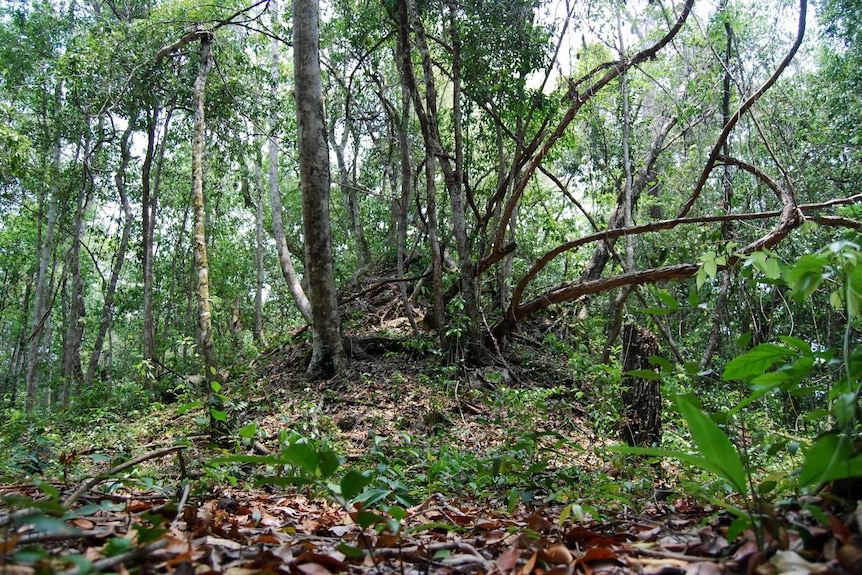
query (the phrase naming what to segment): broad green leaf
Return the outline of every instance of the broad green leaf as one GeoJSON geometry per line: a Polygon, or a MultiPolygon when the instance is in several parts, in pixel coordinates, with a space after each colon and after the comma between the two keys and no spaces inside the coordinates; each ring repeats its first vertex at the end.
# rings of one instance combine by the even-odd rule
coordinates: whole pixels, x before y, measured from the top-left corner
{"type": "Polygon", "coordinates": [[[852,442],[847,435],[835,433],[831,433],[821,436],[806,452],[804,462],[800,471],[799,478],[800,486],[813,486],[833,480],[862,474],[862,456],[854,456],[852,442]]]}
{"type": "Polygon", "coordinates": [[[203,402],[197,401],[193,401],[184,404],[178,408],[177,413],[179,415],[183,415],[191,409],[201,406],[203,402]]]}
{"type": "Polygon", "coordinates": [[[111,537],[106,543],[102,551],[107,557],[115,556],[130,550],[133,546],[132,540],[130,539],[119,537],[111,537]]]}
{"type": "Polygon", "coordinates": [[[640,370],[634,370],[625,372],[623,375],[631,377],[649,380],[658,380],[662,377],[659,374],[652,370],[648,369],[642,369],[640,370]]]}
{"type": "Polygon", "coordinates": [[[673,371],[673,367],[671,363],[663,357],[659,356],[652,356],[647,359],[651,364],[659,367],[662,373],[669,373],[673,371]]]}
{"type": "Polygon", "coordinates": [[[217,421],[226,422],[227,418],[226,412],[214,408],[210,408],[210,412],[213,419],[217,421]]]}
{"type": "Polygon", "coordinates": [[[211,389],[212,387],[213,392],[218,393],[220,392],[222,388],[221,384],[217,381],[213,381],[210,383],[211,389]]]}
{"type": "Polygon", "coordinates": [[[674,297],[666,290],[658,290],[657,295],[668,308],[673,309],[680,309],[680,305],[674,297]]]}
{"type": "Polygon", "coordinates": [[[858,400],[857,394],[853,392],[840,394],[832,406],[832,412],[842,428],[846,428],[852,422],[856,415],[858,400]]]}
{"type": "Polygon", "coordinates": [[[386,518],[380,514],[362,509],[355,514],[355,521],[364,529],[377,524],[386,522],[386,518]]]}
{"type": "Polygon", "coordinates": [[[793,354],[792,350],[775,344],[760,344],[755,348],[736,357],[727,364],[722,375],[724,381],[737,380],[748,381],[755,376],[763,374],[777,362],[782,361],[793,354]]]}
{"type": "Polygon", "coordinates": [[[715,259],[709,260],[704,262],[703,267],[707,276],[711,278],[715,276],[717,272],[717,265],[715,259]]]}
{"type": "Polygon", "coordinates": [[[407,515],[407,511],[402,507],[398,505],[393,505],[386,508],[385,511],[391,515],[395,520],[400,521],[404,519],[407,515]]]}
{"type": "Polygon", "coordinates": [[[342,496],[347,500],[351,500],[360,493],[372,480],[370,473],[360,473],[354,470],[349,470],[341,480],[340,487],[342,496]]]}
{"type": "Polygon", "coordinates": [[[364,503],[365,507],[371,507],[384,500],[394,493],[392,490],[384,488],[372,488],[364,491],[361,494],[354,498],[354,501],[364,503]]]}
{"type": "Polygon", "coordinates": [[[292,464],[311,475],[315,475],[318,470],[318,455],[314,447],[306,441],[298,441],[287,446],[281,450],[281,454],[292,464]]]}
{"type": "Polygon", "coordinates": [[[813,356],[813,352],[810,343],[798,338],[787,336],[779,336],[779,340],[791,347],[797,350],[806,356],[813,356]]]}
{"type": "Polygon", "coordinates": [[[737,451],[725,433],[698,408],[684,396],[676,396],[677,408],[687,423],[693,438],[699,449],[700,453],[710,465],[709,470],[716,472],[722,477],[728,480],[739,493],[747,493],[746,475],[744,467],[737,451]]]}
{"type": "Polygon", "coordinates": [[[243,427],[238,430],[238,434],[242,437],[249,439],[254,437],[257,431],[257,427],[255,423],[251,423],[243,427]]]}
{"type": "Polygon", "coordinates": [[[355,547],[350,546],[344,543],[340,543],[336,548],[348,558],[353,559],[357,559],[362,558],[366,555],[366,551],[362,549],[355,547]]]}
{"type": "Polygon", "coordinates": [[[323,478],[328,478],[339,468],[342,462],[338,455],[328,446],[324,445],[318,448],[318,467],[323,478]]]}

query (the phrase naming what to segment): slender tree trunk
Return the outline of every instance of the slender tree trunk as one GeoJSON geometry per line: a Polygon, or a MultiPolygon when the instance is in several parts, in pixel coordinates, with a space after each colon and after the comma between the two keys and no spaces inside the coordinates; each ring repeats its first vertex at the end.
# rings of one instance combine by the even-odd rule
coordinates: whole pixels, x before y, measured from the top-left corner
{"type": "Polygon", "coordinates": [[[27,336],[29,331],[28,322],[28,313],[30,306],[30,302],[33,295],[33,286],[31,282],[27,282],[23,301],[20,313],[20,320],[22,328],[20,330],[10,363],[10,369],[8,373],[8,377],[10,396],[10,401],[9,406],[13,407],[16,405],[22,374],[24,367],[24,360],[27,350],[27,336]]]}
{"type": "MultiPolygon", "coordinates": [[[[731,269],[725,269],[721,272],[721,282],[714,312],[712,329],[700,363],[704,369],[708,366],[719,346],[722,328],[727,322],[727,304],[731,275],[731,269]]],[[[731,64],[733,40],[733,31],[729,19],[725,19],[724,25],[726,38],[724,58],[724,71],[722,97],[722,126],[726,125],[730,120],[731,80],[730,68],[731,64]]],[[[731,167],[725,163],[722,170],[721,182],[723,194],[723,209],[726,214],[732,213],[733,189],[730,174],[731,167]]],[[[726,242],[733,238],[733,230],[730,222],[723,222],[721,228],[722,237],[726,242]]],[[[722,148],[722,153],[726,156],[730,156],[730,146],[726,139],[722,148]]],[[[728,0],[721,0],[720,11],[726,10],[728,0]]]]}
{"type": "MultiPolygon", "coordinates": [[[[68,323],[66,324],[63,365],[64,389],[59,400],[66,404],[73,389],[77,392],[80,388],[84,378],[81,357],[81,347],[84,331],[86,311],[85,307],[83,282],[80,269],[80,248],[83,242],[84,226],[84,217],[90,201],[89,194],[90,184],[85,169],[79,189],[73,229],[71,246],[68,253],[66,270],[67,276],[71,278],[71,282],[68,323]]],[[[90,155],[90,145],[89,140],[84,146],[84,155],[90,155]]]]}
{"type": "MultiPolygon", "coordinates": [[[[427,229],[431,261],[432,283],[432,310],[430,323],[437,331],[442,341],[444,331],[443,295],[442,282],[442,251],[439,238],[434,164],[431,152],[426,146],[425,168],[427,229]]],[[[398,5],[398,59],[401,78],[402,90],[407,90],[411,98],[422,128],[423,136],[427,140],[428,122],[417,87],[410,48],[410,22],[407,0],[399,0],[398,5]]]]}
{"type": "Polygon", "coordinates": [[[50,303],[48,299],[48,270],[54,245],[54,234],[58,216],[59,184],[61,149],[59,140],[54,147],[53,160],[49,170],[51,185],[49,192],[48,212],[45,222],[45,234],[42,242],[36,284],[31,329],[28,339],[28,346],[27,367],[25,379],[25,408],[28,413],[34,408],[40,377],[40,355],[43,329],[50,316],[50,303]]]}
{"type": "MultiPolygon", "coordinates": [[[[631,164],[630,141],[630,108],[627,71],[623,70],[619,77],[620,81],[622,116],[622,144],[624,175],[623,195],[623,227],[630,227],[633,222],[633,181],[631,164]]],[[[608,329],[608,338],[602,358],[602,363],[608,363],[610,359],[610,349],[620,333],[623,317],[623,307],[633,286],[623,286],[612,300],[610,315],[613,319],[608,329]]],[[[634,254],[633,237],[628,234],[625,238],[625,256],[623,262],[623,273],[630,273],[634,268],[634,254]]],[[[625,45],[622,30],[620,4],[616,3],[616,10],[617,28],[620,56],[625,59],[625,45]]]]}
{"type": "MultiPolygon", "coordinates": [[[[278,42],[274,37],[271,41],[271,61],[272,101],[270,108],[270,129],[271,133],[268,139],[269,167],[269,187],[272,217],[273,232],[281,270],[291,294],[303,319],[309,324],[313,324],[312,308],[293,265],[292,256],[288,248],[286,238],[282,216],[282,207],[279,186],[278,147],[275,138],[275,132],[277,120],[277,111],[276,98],[279,73],[279,63],[278,42]]],[[[273,23],[277,22],[278,8],[277,0],[270,0],[270,7],[273,23]]]]}
{"type": "Polygon", "coordinates": [[[215,351],[209,286],[209,273],[207,251],[206,220],[203,187],[203,162],[205,127],[205,89],[208,76],[213,63],[211,49],[213,38],[211,33],[203,31],[200,35],[200,66],[193,89],[194,123],[194,134],[192,154],[192,200],[194,215],[194,249],[195,267],[197,275],[198,324],[200,330],[199,343],[204,361],[206,381],[210,383],[219,381],[218,365],[215,351]]]}
{"type": "Polygon", "coordinates": [[[135,126],[136,118],[131,118],[128,126],[122,137],[120,144],[121,158],[120,164],[114,176],[114,180],[123,211],[123,227],[110,279],[105,289],[103,304],[100,322],[89,361],[84,381],[86,386],[90,386],[94,382],[105,339],[112,322],[113,314],[113,300],[119,280],[122,269],[134,219],[131,205],[126,190],[126,174],[131,156],[129,142],[135,126]]]}
{"type": "Polygon", "coordinates": [[[257,191],[255,204],[256,226],[256,270],[255,303],[253,325],[253,339],[264,347],[268,345],[263,328],[263,317],[262,308],[263,304],[264,262],[265,246],[264,242],[263,193],[263,182],[261,160],[258,154],[255,164],[255,182],[257,191]]]}
{"type": "Polygon", "coordinates": [[[332,377],[347,361],[340,335],[340,325],[336,297],[329,214],[329,154],[324,123],[319,53],[318,0],[293,0],[294,67],[297,114],[297,140],[305,238],[305,267],[312,306],[312,356],[307,372],[312,377],[332,377]]]}
{"type": "MultiPolygon", "coordinates": [[[[457,22],[455,2],[449,0],[449,31],[453,52],[452,78],[453,100],[453,126],[455,145],[455,166],[451,177],[452,183],[448,187],[452,217],[452,225],[459,261],[461,280],[461,290],[468,322],[467,347],[466,352],[468,360],[475,363],[486,363],[488,354],[482,336],[479,301],[479,287],[472,247],[467,231],[467,203],[465,195],[464,153],[461,106],[461,87],[460,38],[457,22]]],[[[423,64],[427,87],[429,80],[433,81],[433,72],[426,50],[423,51],[423,64]]],[[[438,161],[442,165],[447,162],[438,155],[438,161]]],[[[429,109],[430,115],[436,116],[436,110],[429,109]]],[[[431,125],[437,125],[435,117],[431,125]]],[[[429,106],[433,105],[429,96],[429,106]]],[[[437,140],[439,146],[439,134],[437,140]]]]}
{"type": "Polygon", "coordinates": [[[351,118],[345,118],[346,124],[342,140],[336,143],[335,138],[334,121],[330,128],[330,137],[333,142],[333,147],[336,157],[339,176],[339,184],[345,203],[348,219],[350,223],[350,231],[353,238],[357,261],[357,276],[365,270],[370,263],[370,257],[367,242],[365,238],[356,186],[348,169],[345,157],[345,149],[353,130],[351,118]]]}
{"type": "Polygon", "coordinates": [[[153,294],[153,285],[154,225],[152,221],[155,217],[151,195],[151,174],[153,159],[156,152],[156,135],[158,119],[158,109],[154,108],[148,113],[147,124],[147,146],[142,167],[141,183],[142,187],[142,215],[141,219],[142,231],[143,304],[143,359],[150,364],[150,369],[154,369],[156,363],[153,294]]]}
{"type": "MultiPolygon", "coordinates": [[[[396,274],[399,279],[403,279],[405,271],[405,261],[407,257],[406,243],[410,198],[412,194],[411,180],[412,176],[411,153],[409,142],[409,132],[411,101],[409,88],[404,83],[404,77],[402,73],[401,100],[401,114],[399,124],[397,129],[399,154],[401,159],[400,166],[400,197],[396,200],[397,212],[397,226],[396,274]]],[[[398,283],[400,297],[407,317],[415,335],[419,337],[419,331],[407,292],[407,285],[403,280],[398,283]]]]}

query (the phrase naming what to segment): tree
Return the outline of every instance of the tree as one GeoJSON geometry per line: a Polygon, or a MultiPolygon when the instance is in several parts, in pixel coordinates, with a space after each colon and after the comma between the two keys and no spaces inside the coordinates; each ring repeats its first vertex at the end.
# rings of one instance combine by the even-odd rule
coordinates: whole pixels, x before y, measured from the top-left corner
{"type": "Polygon", "coordinates": [[[299,152],[299,168],[302,197],[305,250],[305,268],[309,289],[312,314],[312,355],[308,370],[311,377],[330,377],[342,367],[346,358],[340,335],[340,321],[337,307],[329,214],[329,157],[323,111],[319,54],[318,0],[293,0],[294,69],[297,116],[297,145],[299,152]]]}

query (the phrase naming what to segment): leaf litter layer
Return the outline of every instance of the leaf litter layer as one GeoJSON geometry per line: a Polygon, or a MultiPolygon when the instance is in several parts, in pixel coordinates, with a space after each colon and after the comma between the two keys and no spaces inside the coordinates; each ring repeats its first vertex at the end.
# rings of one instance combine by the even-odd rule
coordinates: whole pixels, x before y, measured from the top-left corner
{"type": "Polygon", "coordinates": [[[392,573],[591,574],[862,573],[862,547],[858,533],[860,512],[851,506],[836,510],[826,499],[770,507],[761,514],[761,538],[749,530],[727,541],[732,519],[722,508],[722,501],[689,491],[693,482],[707,479],[663,462],[619,456],[608,449],[617,437],[607,398],[585,388],[563,354],[554,354],[527,333],[504,364],[479,370],[444,369],[435,353],[401,351],[354,359],[348,370],[329,381],[308,382],[303,375],[306,345],[284,345],[266,356],[241,383],[225,386],[233,426],[241,431],[228,445],[216,446],[206,442],[202,407],[183,410],[180,404],[156,405],[141,418],[108,427],[127,444],[115,444],[103,429],[95,433],[65,429],[66,444],[43,447],[44,474],[3,485],[0,519],[0,570],[4,573],[76,572],[363,574],[392,573]]]}

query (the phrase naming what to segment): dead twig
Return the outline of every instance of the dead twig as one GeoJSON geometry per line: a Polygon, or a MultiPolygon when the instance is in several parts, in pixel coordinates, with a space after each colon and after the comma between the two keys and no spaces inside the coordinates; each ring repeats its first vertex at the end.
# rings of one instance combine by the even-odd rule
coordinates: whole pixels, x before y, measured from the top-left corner
{"type": "Polygon", "coordinates": [[[106,473],[101,474],[86,481],[74,492],[63,501],[63,506],[68,507],[77,500],[85,493],[92,488],[113,475],[147,460],[160,458],[171,453],[179,451],[186,448],[188,446],[172,446],[147,453],[109,469],[106,473]]]}

